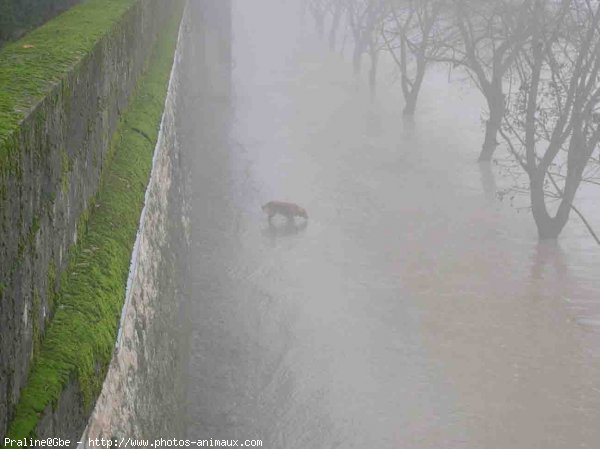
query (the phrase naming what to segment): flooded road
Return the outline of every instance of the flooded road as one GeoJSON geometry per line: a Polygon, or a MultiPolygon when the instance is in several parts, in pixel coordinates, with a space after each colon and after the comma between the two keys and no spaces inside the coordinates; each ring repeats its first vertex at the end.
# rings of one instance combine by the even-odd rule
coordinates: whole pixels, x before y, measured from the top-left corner
{"type": "Polygon", "coordinates": [[[417,116],[412,122],[401,118],[402,98],[384,73],[377,98],[371,101],[365,83],[354,81],[349,61],[323,49],[291,2],[262,1],[264,7],[240,0],[234,3],[232,99],[206,93],[189,99],[184,121],[184,154],[192,176],[191,233],[191,349],[187,379],[187,426],[189,438],[262,439],[268,448],[523,448],[596,448],[600,439],[600,252],[574,218],[558,244],[538,244],[532,217],[526,213],[519,214],[495,199],[495,191],[503,181],[494,171],[475,164],[483,134],[480,122],[482,102],[478,93],[462,81],[448,84],[447,73],[432,73],[424,89],[417,116]],[[296,202],[306,208],[310,217],[307,226],[269,225],[259,206],[274,198],[296,202]]]}

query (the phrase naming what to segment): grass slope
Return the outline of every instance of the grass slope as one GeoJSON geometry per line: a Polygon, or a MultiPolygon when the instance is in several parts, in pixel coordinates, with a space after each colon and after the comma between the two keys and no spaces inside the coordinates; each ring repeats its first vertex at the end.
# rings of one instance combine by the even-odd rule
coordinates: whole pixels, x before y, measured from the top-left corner
{"type": "Polygon", "coordinates": [[[75,7],[27,35],[23,39],[7,45],[0,50],[0,174],[10,161],[11,151],[15,151],[13,135],[17,132],[19,125],[28,114],[65,75],[76,64],[96,45],[99,39],[111,30],[112,26],[119,22],[123,15],[137,1],[133,0],[90,0],[75,7]]]}

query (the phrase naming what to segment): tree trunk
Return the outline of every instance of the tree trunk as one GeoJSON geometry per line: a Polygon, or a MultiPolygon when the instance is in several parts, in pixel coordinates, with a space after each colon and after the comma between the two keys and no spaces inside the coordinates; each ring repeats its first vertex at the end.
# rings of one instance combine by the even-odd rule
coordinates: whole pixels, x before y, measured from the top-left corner
{"type": "Polygon", "coordinates": [[[488,100],[488,104],[490,112],[490,117],[486,122],[486,129],[485,138],[479,158],[479,162],[489,162],[493,155],[498,144],[497,138],[498,132],[502,123],[502,119],[504,114],[504,102],[502,94],[498,95],[495,95],[488,100]]]}
{"type": "Polygon", "coordinates": [[[424,79],[425,73],[425,64],[419,63],[417,70],[417,74],[414,82],[411,89],[410,88],[405,96],[405,101],[406,103],[403,112],[404,115],[411,116],[415,114],[417,102],[421,87],[424,79]]]}
{"type": "Polygon", "coordinates": [[[405,101],[405,106],[403,110],[403,114],[407,116],[414,116],[416,109],[417,96],[416,96],[414,91],[412,91],[407,97],[405,101]]]}
{"type": "Polygon", "coordinates": [[[530,183],[532,212],[537,228],[540,240],[544,240],[557,239],[559,235],[568,221],[570,210],[570,206],[572,199],[563,198],[557,214],[555,217],[550,216],[546,206],[544,188],[544,182],[546,173],[545,169],[541,170],[538,168],[537,173],[533,174],[530,183]]]}
{"type": "Polygon", "coordinates": [[[490,162],[492,158],[496,148],[498,145],[497,138],[497,134],[500,126],[498,123],[491,120],[486,120],[486,130],[485,139],[478,160],[481,162],[490,162]]]}

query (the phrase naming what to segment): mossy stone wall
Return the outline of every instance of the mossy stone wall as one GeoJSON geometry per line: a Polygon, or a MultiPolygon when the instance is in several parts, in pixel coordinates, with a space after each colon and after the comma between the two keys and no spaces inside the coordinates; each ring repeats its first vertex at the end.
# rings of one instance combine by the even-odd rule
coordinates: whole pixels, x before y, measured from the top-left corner
{"type": "Polygon", "coordinates": [[[4,436],[27,378],[47,325],[55,312],[55,299],[72,249],[86,225],[99,185],[100,175],[105,164],[112,135],[151,53],[158,33],[171,8],[171,2],[163,0],[89,0],[0,51],[0,437],[4,436]]]}
{"type": "MultiPolygon", "coordinates": [[[[162,116],[161,130],[154,153],[154,164],[146,193],[146,198],[130,273],[128,294],[122,316],[119,337],[102,390],[88,423],[84,438],[126,438],[136,434],[152,440],[171,435],[184,435],[186,430],[185,375],[188,369],[189,339],[190,331],[187,308],[189,304],[188,292],[189,216],[189,172],[189,155],[183,155],[181,121],[190,112],[181,104],[191,94],[185,81],[202,79],[202,74],[197,75],[188,70],[191,60],[189,50],[203,41],[190,29],[196,24],[203,25],[199,18],[191,15],[188,3],[183,17],[167,95],[162,116]]],[[[84,444],[84,448],[93,449],[92,445],[84,444]]]]}

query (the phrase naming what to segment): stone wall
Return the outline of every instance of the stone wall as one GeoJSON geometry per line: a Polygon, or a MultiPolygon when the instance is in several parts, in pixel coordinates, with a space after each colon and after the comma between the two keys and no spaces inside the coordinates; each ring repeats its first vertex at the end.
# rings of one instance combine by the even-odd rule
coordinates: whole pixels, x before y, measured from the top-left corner
{"type": "MultiPolygon", "coordinates": [[[[169,2],[161,0],[134,0],[118,22],[95,43],[91,52],[84,54],[54,84],[52,89],[32,107],[11,138],[10,159],[5,166],[0,166],[0,437],[4,436],[22,388],[26,381],[35,350],[53,313],[53,297],[60,286],[61,274],[67,265],[70,248],[76,243],[99,185],[100,176],[113,133],[147,60],[164,19],[169,13],[169,2]]],[[[0,90],[12,86],[2,86],[0,77],[0,90]]],[[[86,3],[74,9],[87,7],[86,3]]]]}
{"type": "Polygon", "coordinates": [[[195,102],[204,101],[207,97],[228,95],[230,91],[231,59],[230,49],[231,35],[231,5],[229,0],[190,0],[187,5],[182,24],[150,183],[130,276],[130,282],[117,345],[103,388],[84,434],[82,449],[87,448],[89,439],[102,438],[136,438],[150,440],[185,436],[188,422],[184,394],[190,352],[189,291],[189,213],[191,156],[182,141],[190,136],[188,126],[195,121],[189,114],[196,109],[195,102]]]}
{"type": "Polygon", "coordinates": [[[178,121],[181,100],[185,93],[181,88],[181,74],[182,58],[189,50],[190,43],[188,33],[190,17],[188,4],[183,18],[158,141],[155,151],[153,167],[133,256],[127,294],[117,344],[103,388],[85,432],[83,447],[94,447],[87,444],[88,439],[137,437],[151,440],[167,436],[181,436],[183,432],[181,376],[185,362],[185,326],[181,326],[184,315],[185,275],[187,268],[186,255],[188,251],[186,172],[180,153],[178,121]]]}

